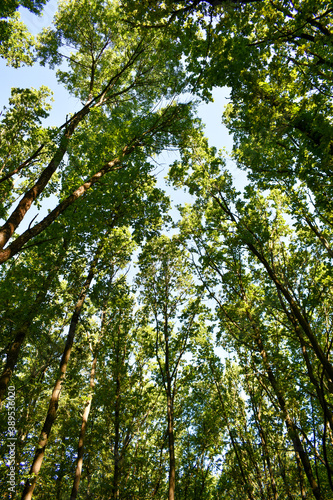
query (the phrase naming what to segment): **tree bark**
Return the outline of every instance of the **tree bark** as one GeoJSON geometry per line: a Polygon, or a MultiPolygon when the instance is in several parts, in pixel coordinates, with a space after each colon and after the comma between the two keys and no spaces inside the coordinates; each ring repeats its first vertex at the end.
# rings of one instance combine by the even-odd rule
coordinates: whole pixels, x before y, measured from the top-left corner
{"type": "Polygon", "coordinates": [[[88,275],[82,288],[73,313],[64,350],[59,367],[60,375],[55,384],[51,397],[47,414],[30,471],[30,476],[26,482],[22,495],[21,500],[30,500],[32,496],[43,460],[49,436],[54,422],[56,418],[58,405],[63,382],[65,377],[77,326],[79,322],[80,316],[85,300],[87,292],[90,286],[96,271],[96,267],[101,249],[102,249],[102,243],[100,243],[90,267],[88,275]]]}
{"type": "Polygon", "coordinates": [[[80,482],[82,469],[83,459],[84,443],[88,419],[91,407],[95,382],[95,373],[97,361],[97,357],[96,354],[93,360],[92,365],[90,376],[90,394],[86,402],[84,412],[83,412],[81,428],[79,437],[78,452],[77,463],[73,485],[70,500],[75,500],[77,496],[80,482]]]}

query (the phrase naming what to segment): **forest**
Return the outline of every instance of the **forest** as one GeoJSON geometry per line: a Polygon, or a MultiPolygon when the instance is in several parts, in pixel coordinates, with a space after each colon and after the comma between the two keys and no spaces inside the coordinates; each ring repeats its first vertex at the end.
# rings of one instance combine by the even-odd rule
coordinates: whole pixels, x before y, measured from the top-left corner
{"type": "Polygon", "coordinates": [[[20,17],[23,8],[38,18],[47,6],[47,0],[5,0],[0,7],[0,56],[10,68],[36,67],[36,88],[14,87],[0,117],[0,354],[1,441],[0,492],[1,499],[112,500],[329,500],[333,498],[333,83],[333,6],[330,0],[59,0],[53,20],[37,34],[31,33],[20,17]],[[211,146],[198,112],[199,104],[212,102],[214,88],[230,90],[227,106],[214,108],[233,138],[232,163],[247,176],[246,186],[239,188],[221,137],[220,149],[211,146]],[[49,67],[62,87],[79,103],[77,111],[57,103],[64,118],[61,127],[48,123],[53,90],[37,77],[39,67],[49,67]],[[170,158],[166,190],[157,175],[161,156],[170,158]]]}

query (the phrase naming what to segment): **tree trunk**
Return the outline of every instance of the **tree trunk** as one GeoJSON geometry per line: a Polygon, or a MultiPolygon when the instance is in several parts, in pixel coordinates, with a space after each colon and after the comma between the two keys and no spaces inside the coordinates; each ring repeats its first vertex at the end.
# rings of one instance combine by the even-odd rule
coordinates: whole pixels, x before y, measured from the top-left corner
{"type": "Polygon", "coordinates": [[[27,191],[4,225],[0,229],[0,249],[2,249],[11,237],[23,219],[33,203],[45,188],[52,176],[56,171],[66,152],[68,147],[69,141],[75,130],[78,125],[90,111],[89,103],[82,108],[80,112],[76,114],[65,131],[60,141],[59,147],[48,165],[43,171],[34,186],[27,191]]]}
{"type": "Polygon", "coordinates": [[[167,404],[167,425],[168,437],[169,459],[169,477],[168,500],[174,500],[175,496],[175,461],[174,438],[174,415],[173,406],[174,402],[173,398],[172,377],[170,373],[171,369],[170,364],[169,339],[169,333],[168,316],[167,311],[165,311],[164,318],[164,331],[165,353],[165,369],[167,404]]]}
{"type": "Polygon", "coordinates": [[[97,356],[95,356],[93,360],[92,365],[90,376],[90,394],[86,403],[82,418],[82,421],[79,439],[77,465],[71,495],[70,500],[75,500],[77,496],[81,476],[83,460],[84,443],[88,419],[91,407],[94,387],[95,385],[95,373],[97,361],[97,356]]]}
{"type": "Polygon", "coordinates": [[[307,320],[302,313],[298,306],[298,305],[287,288],[283,285],[266,259],[251,243],[247,242],[246,244],[251,252],[256,256],[266,269],[269,276],[275,285],[277,291],[281,293],[288,303],[293,314],[297,320],[305,335],[308,339],[317,358],[323,367],[331,383],[333,384],[333,366],[329,361],[318,342],[316,337],[311,328],[307,320]]]}
{"type": "Polygon", "coordinates": [[[10,347],[7,353],[7,357],[5,366],[0,378],[0,403],[1,403],[5,394],[10,380],[17,362],[19,355],[20,350],[26,336],[26,334],[32,322],[32,319],[25,321],[19,329],[18,329],[13,342],[10,347]]]}
{"type": "Polygon", "coordinates": [[[119,499],[119,483],[121,471],[121,464],[123,453],[120,453],[120,425],[121,405],[122,393],[121,395],[122,388],[121,377],[122,379],[121,369],[124,362],[124,357],[121,352],[121,340],[120,335],[121,333],[120,326],[118,326],[118,336],[115,343],[116,351],[116,355],[115,364],[116,368],[115,377],[115,397],[114,420],[114,430],[115,434],[114,443],[114,472],[113,476],[112,499],[117,500],[119,499]]]}
{"type": "Polygon", "coordinates": [[[274,500],[278,500],[278,496],[275,479],[268,449],[266,435],[264,431],[263,427],[261,423],[261,409],[259,405],[258,411],[256,413],[258,421],[259,433],[260,436],[263,449],[265,461],[266,461],[269,473],[271,487],[273,494],[274,500]]]}
{"type": "Polygon", "coordinates": [[[55,384],[51,397],[47,414],[30,471],[30,476],[26,482],[22,495],[21,500],[30,500],[32,496],[43,460],[48,439],[54,422],[56,418],[58,405],[63,382],[64,381],[74,339],[76,330],[86,295],[96,271],[96,267],[99,255],[103,245],[100,243],[90,267],[89,273],[83,286],[74,310],[62,358],[59,367],[60,375],[55,384]]]}
{"type": "Polygon", "coordinates": [[[169,485],[168,500],[174,500],[175,496],[175,461],[174,438],[174,426],[173,405],[173,401],[172,397],[168,393],[167,401],[168,431],[169,457],[169,485]]]}
{"type": "MultiPolygon", "coordinates": [[[[113,487],[113,494],[112,496],[113,500],[119,500],[119,487],[120,465],[119,447],[120,443],[120,416],[121,394],[121,387],[120,374],[118,370],[116,381],[116,389],[115,406],[114,421],[115,429],[114,452],[114,464],[113,487]]],[[[118,352],[117,357],[118,359],[118,352]]]]}
{"type": "Polygon", "coordinates": [[[314,496],[315,496],[316,500],[322,500],[320,490],[313,474],[309,458],[307,453],[303,446],[298,434],[297,427],[289,414],[286,402],[278,384],[271,366],[268,360],[268,358],[260,333],[250,315],[248,311],[248,316],[251,322],[255,335],[256,340],[258,347],[258,351],[261,355],[268,378],[276,396],[284,418],[289,437],[293,444],[295,452],[300,459],[309,482],[314,496]]]}
{"type": "Polygon", "coordinates": [[[244,489],[246,492],[249,500],[255,500],[253,496],[253,487],[252,482],[246,470],[244,469],[242,460],[238,449],[237,444],[234,438],[232,430],[230,427],[229,419],[226,410],[222,394],[219,385],[217,378],[216,378],[214,369],[212,363],[210,363],[210,369],[212,373],[214,382],[217,392],[219,400],[221,404],[222,413],[225,420],[228,432],[236,458],[240,471],[244,487],[244,489]]]}
{"type": "Polygon", "coordinates": [[[43,290],[38,293],[33,307],[30,312],[29,316],[17,330],[13,342],[8,351],[7,356],[6,363],[0,378],[0,404],[6,391],[18,359],[20,351],[25,339],[27,333],[35,317],[39,312],[40,306],[44,300],[54,278],[59,270],[62,259],[63,260],[67,247],[67,242],[64,245],[64,250],[61,254],[56,264],[53,268],[48,277],[43,290]]]}

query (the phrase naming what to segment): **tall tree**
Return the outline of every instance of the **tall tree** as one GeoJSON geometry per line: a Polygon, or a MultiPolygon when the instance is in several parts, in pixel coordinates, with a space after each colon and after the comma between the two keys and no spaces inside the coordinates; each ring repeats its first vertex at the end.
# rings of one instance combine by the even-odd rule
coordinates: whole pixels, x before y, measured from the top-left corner
{"type": "MultiPolygon", "coordinates": [[[[161,98],[167,99],[184,90],[184,75],[180,58],[180,52],[171,47],[170,52],[165,50],[165,38],[161,36],[141,37],[136,30],[129,31],[119,16],[117,4],[91,3],[83,0],[81,4],[64,3],[60,7],[55,20],[55,28],[46,30],[40,38],[39,53],[43,63],[50,62],[51,66],[61,63],[64,57],[68,62],[68,70],[58,70],[59,78],[74,95],[84,103],[82,109],[68,118],[56,135],[56,146],[46,160],[39,156],[39,164],[30,186],[25,192],[17,206],[0,229],[1,258],[3,262],[19,251],[26,242],[42,231],[63,212],[106,174],[129,166],[126,157],[139,150],[147,155],[158,152],[165,146],[178,143],[179,137],[179,122],[188,118],[187,107],[174,104],[163,111],[153,111],[161,98]],[[56,187],[56,173],[75,137],[77,131],[81,140],[93,134],[100,144],[100,155],[82,168],[78,183],[74,184],[70,194],[41,222],[15,240],[4,250],[6,245],[34,202],[42,197],[53,178],[53,191],[56,187]],[[94,126],[99,126],[99,134],[93,133],[94,126]],[[67,48],[75,48],[73,53],[67,55],[67,48]],[[127,104],[131,99],[131,107],[127,104]]],[[[29,155],[28,161],[40,152],[43,145],[39,144],[29,155]]],[[[67,167],[63,181],[72,175],[72,167],[67,167]]]]}
{"type": "Polygon", "coordinates": [[[200,303],[196,295],[193,281],[179,241],[176,237],[172,239],[161,236],[148,242],[141,253],[139,260],[140,271],[137,282],[142,291],[143,313],[146,319],[151,319],[153,329],[150,334],[155,345],[155,354],[159,369],[159,377],[165,393],[167,413],[167,429],[169,460],[169,481],[168,496],[169,500],[174,500],[176,485],[175,427],[175,420],[174,407],[179,384],[178,379],[181,373],[182,360],[190,345],[192,336],[198,327],[197,320],[200,313],[200,303]]]}
{"type": "MultiPolygon", "coordinates": [[[[181,177],[198,198],[192,209],[187,209],[182,226],[194,243],[200,259],[198,267],[200,279],[210,295],[216,298],[220,317],[224,317],[222,330],[232,334],[231,341],[237,351],[241,345],[247,350],[252,349],[261,356],[264,369],[283,415],[290,439],[316,498],[322,498],[323,493],[311,465],[310,453],[303,444],[298,427],[288,407],[292,405],[278,376],[276,351],[270,354],[271,344],[275,345],[274,334],[277,318],[283,329],[284,340],[291,353],[283,351],[282,345],[280,363],[285,363],[286,368],[297,359],[306,371],[308,377],[303,381],[295,374],[294,387],[301,385],[304,389],[305,405],[309,404],[306,387],[310,384],[317,395],[317,402],[322,408],[322,423],[328,418],[327,403],[331,398],[331,368],[328,356],[326,330],[316,318],[321,315],[322,293],[326,288],[318,274],[317,260],[313,261],[309,255],[308,242],[303,240],[301,233],[292,232],[284,220],[282,215],[287,200],[277,191],[273,191],[268,200],[249,187],[246,200],[239,198],[231,183],[230,175],[221,168],[223,161],[214,154],[203,140],[201,147],[185,154],[183,166],[174,166],[172,170],[173,178],[178,181],[181,177]],[[318,367],[321,379],[326,381],[325,396],[319,388],[320,383],[314,374],[314,364],[318,367]],[[319,279],[317,286],[313,288],[315,276],[319,279]],[[218,285],[217,295],[213,292],[218,285]],[[297,285],[301,278],[302,286],[297,285]]],[[[319,258],[324,248],[315,240],[319,258]]],[[[326,266],[328,279],[330,269],[322,260],[319,267],[326,266]]],[[[330,485],[330,473],[327,469],[327,482],[324,488],[330,485]]],[[[326,444],[321,452],[325,454],[326,444]]],[[[296,395],[291,394],[292,402],[296,395]]]]}
{"type": "MultiPolygon", "coordinates": [[[[37,476],[41,487],[34,490],[35,497],[78,498],[133,498],[144,500],[166,496],[180,500],[245,498],[254,499],[302,498],[331,499],[333,489],[332,450],[333,405],[332,328],[332,171],[332,7],[326,0],[152,1],[61,1],[53,25],[33,40],[14,11],[19,2],[8,2],[2,7],[0,24],[1,54],[12,65],[32,64],[35,58],[57,70],[58,79],[82,105],[76,114],[64,109],[64,124],[61,128],[44,127],[42,121],[48,115],[51,92],[47,89],[14,89],[0,125],[1,272],[0,299],[3,410],[11,405],[5,394],[9,379],[16,388],[17,427],[16,474],[30,499],[37,476]],[[249,182],[242,194],[235,191],[225,158],[208,145],[192,104],[179,104],[179,94],[188,90],[209,101],[213,86],[229,86],[231,98],[223,119],[236,140],[232,160],[248,173],[249,182]],[[154,169],[159,154],[168,148],[178,149],[180,158],[171,168],[170,177],[175,185],[190,192],[192,205],[183,206],[176,237],[160,236],[170,200],[156,185],[154,169]],[[139,266],[129,269],[128,279],[136,283],[137,304],[122,274],[132,259],[134,243],[139,244],[139,266]],[[108,234],[91,277],[87,278],[98,244],[108,234]],[[41,208],[37,221],[28,219],[31,206],[41,208]],[[48,452],[40,469],[37,465],[47,439],[48,452]],[[46,213],[45,200],[51,194],[55,206],[46,213]],[[33,450],[45,420],[43,441],[33,450]],[[35,476],[29,478],[27,468],[32,462],[35,476]],[[26,229],[17,234],[27,219],[26,229]]],[[[7,430],[7,411],[0,412],[0,425],[7,430]]],[[[24,2],[36,13],[44,2],[24,2]]],[[[0,470],[6,474],[8,459],[4,450],[0,470]]],[[[5,485],[0,485],[1,496],[9,498],[5,485]]]]}

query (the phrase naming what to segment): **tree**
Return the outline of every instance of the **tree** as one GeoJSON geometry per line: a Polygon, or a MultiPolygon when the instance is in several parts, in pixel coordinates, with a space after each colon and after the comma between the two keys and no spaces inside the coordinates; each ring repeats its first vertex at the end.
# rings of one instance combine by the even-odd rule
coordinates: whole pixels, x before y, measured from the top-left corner
{"type": "Polygon", "coordinates": [[[153,330],[147,334],[152,336],[151,342],[155,345],[155,355],[159,369],[159,379],[165,393],[167,414],[167,431],[169,458],[169,479],[168,498],[171,500],[175,499],[176,479],[175,431],[175,402],[179,383],[178,378],[181,374],[182,358],[188,350],[191,343],[191,337],[199,326],[200,302],[196,295],[193,281],[177,238],[169,239],[163,235],[148,242],[141,253],[139,260],[140,271],[137,282],[142,291],[143,313],[145,321],[152,321],[153,330]]]}
{"type": "MultiPolygon", "coordinates": [[[[30,166],[31,158],[41,159],[30,188],[26,190],[18,205],[0,229],[1,261],[5,261],[20,251],[24,244],[43,231],[73,203],[108,173],[130,167],[132,162],[158,152],[165,147],[178,144],[184,137],[180,137],[180,128],[190,124],[189,107],[172,104],[162,109],[154,110],[161,98],[167,99],[184,89],[179,50],[165,51],[165,38],[154,36],[144,39],[134,30],[128,32],[119,18],[117,6],[97,3],[93,6],[83,1],[77,17],[78,4],[63,4],[56,17],[54,30],[46,30],[40,39],[39,53],[43,63],[49,61],[52,66],[61,62],[64,56],[68,61],[68,71],[58,70],[59,78],[74,95],[85,103],[79,112],[67,119],[55,138],[56,146],[45,159],[39,155],[44,146],[40,145],[31,152],[25,163],[30,166]],[[69,149],[71,142],[75,142],[76,131],[82,140],[84,136],[87,147],[85,164],[80,171],[79,182],[71,184],[72,188],[53,211],[41,221],[4,248],[34,202],[42,197],[44,193],[51,194],[57,187],[56,183],[50,192],[45,191],[52,179],[56,180],[55,174],[69,149]],[[95,135],[99,142],[99,158],[91,158],[90,141],[85,139],[95,135]],[[61,55],[61,47],[66,53],[66,46],[74,47],[74,53],[61,55]],[[97,125],[99,134],[93,133],[97,125]],[[164,54],[163,58],[157,56],[160,52],[164,54]],[[126,103],[130,98],[131,106],[126,103]]],[[[60,182],[68,185],[68,178],[77,179],[77,170],[75,165],[68,166],[60,182]]],[[[10,175],[14,175],[17,169],[13,169],[10,175]]]]}
{"type": "MultiPolygon", "coordinates": [[[[274,368],[276,362],[287,364],[285,370],[293,371],[289,363],[301,363],[307,374],[306,380],[302,380],[297,376],[293,387],[311,384],[317,396],[317,402],[322,408],[322,423],[328,418],[327,401],[331,400],[331,369],[328,365],[326,331],[317,320],[321,315],[322,295],[326,287],[318,273],[319,267],[326,266],[328,281],[330,274],[330,265],[321,259],[323,248],[317,241],[310,251],[319,253],[313,261],[309,254],[308,242],[303,240],[302,233],[292,232],[283,219],[283,211],[287,200],[275,189],[268,200],[251,188],[247,192],[247,200],[239,197],[232,186],[229,174],[221,168],[223,162],[204,141],[191,151],[185,152],[182,166],[175,164],[170,172],[176,182],[184,182],[197,197],[194,207],[185,211],[182,226],[189,237],[195,242],[198,261],[199,276],[208,292],[216,300],[224,331],[229,333],[234,350],[244,345],[246,352],[250,349],[262,358],[263,369],[271,385],[291,440],[316,498],[322,498],[322,493],[312,469],[308,451],[302,445],[298,426],[291,415],[288,399],[277,376],[278,368],[274,368]],[[269,353],[269,349],[276,349],[275,333],[277,319],[283,327],[284,345],[280,352],[288,351],[277,358],[276,352],[269,353]],[[319,368],[321,381],[325,380],[325,396],[319,388],[321,384],[315,375],[314,364],[319,368]],[[319,281],[312,288],[317,277],[319,281]],[[302,352],[303,360],[298,359],[302,352]]],[[[304,387],[305,407],[310,403],[307,394],[310,389],[304,387]]],[[[326,467],[328,484],[322,487],[327,488],[330,483],[330,472],[326,467]]],[[[295,402],[295,393],[291,397],[295,402]]]]}
{"type": "Polygon", "coordinates": [[[33,54],[32,50],[34,46],[34,38],[29,32],[26,26],[20,20],[20,15],[16,11],[19,6],[25,7],[31,12],[39,16],[47,0],[5,0],[0,7],[0,57],[7,59],[7,65],[11,65],[17,68],[24,64],[33,65],[33,54]]]}

